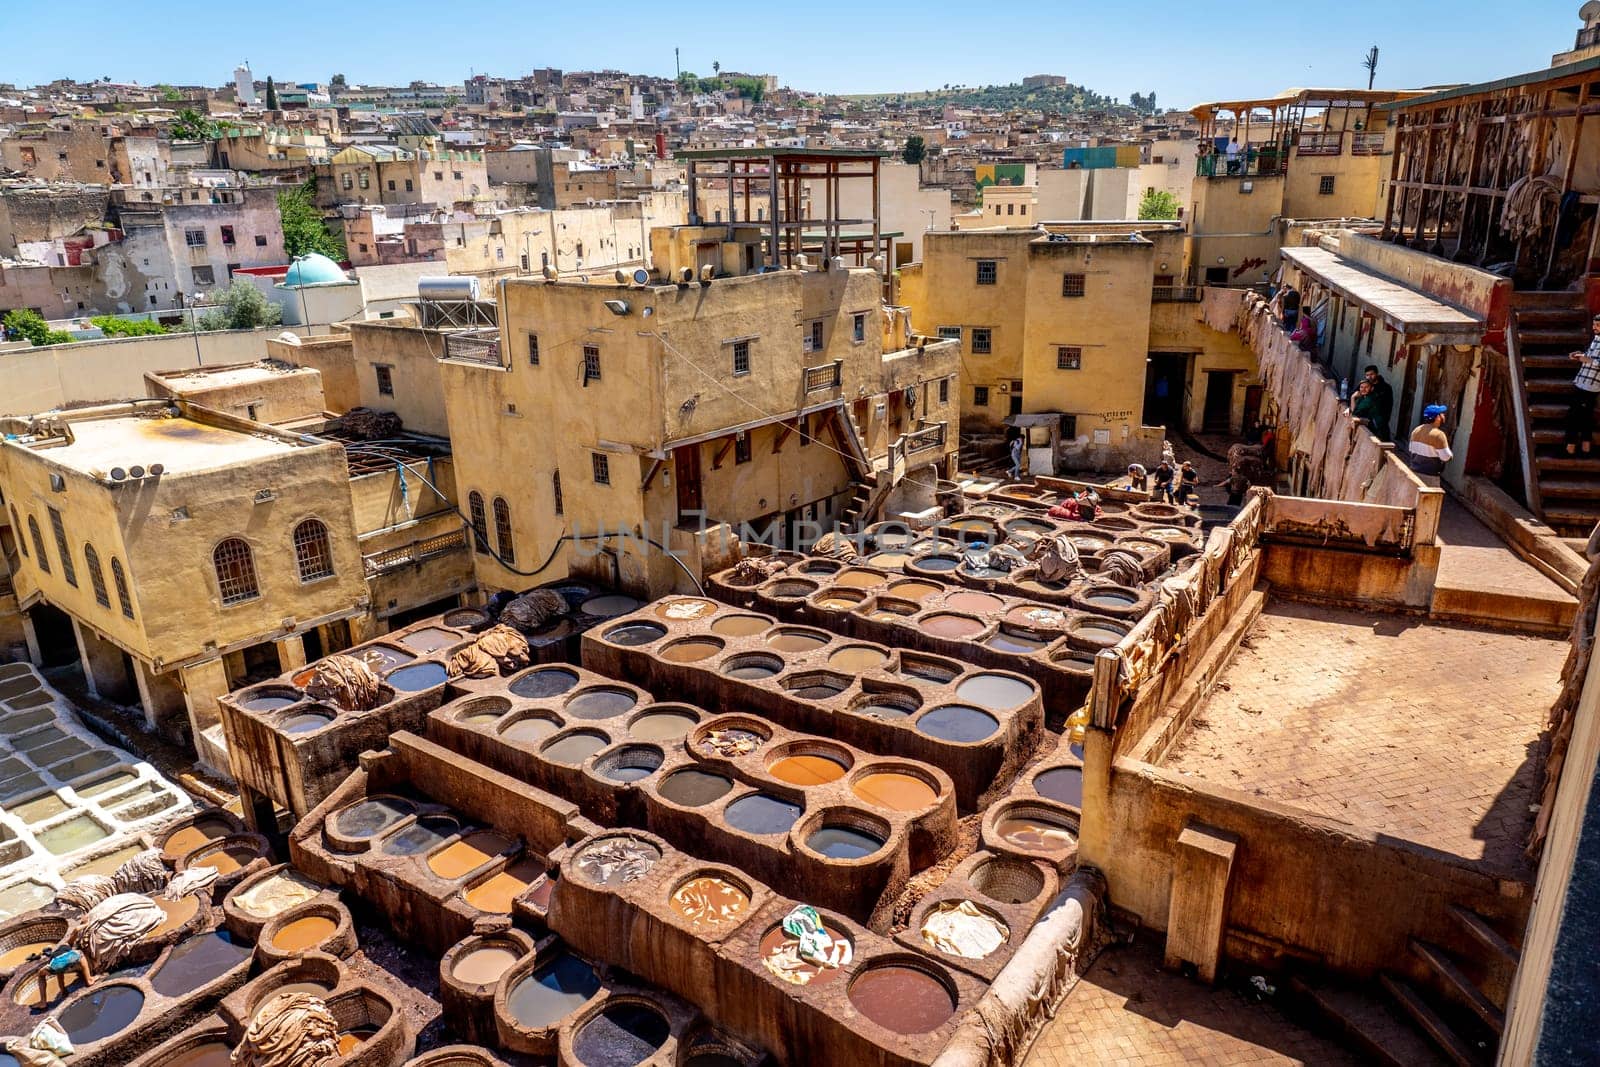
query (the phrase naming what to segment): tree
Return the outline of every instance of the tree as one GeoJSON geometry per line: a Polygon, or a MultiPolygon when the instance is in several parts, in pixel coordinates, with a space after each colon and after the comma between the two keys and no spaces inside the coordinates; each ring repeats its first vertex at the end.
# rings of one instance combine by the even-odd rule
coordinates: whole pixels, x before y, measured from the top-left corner
{"type": "Polygon", "coordinates": [[[169,129],[169,135],[172,140],[206,140],[218,136],[220,129],[219,124],[192,108],[184,108],[178,112],[169,129]]]}
{"type": "Polygon", "coordinates": [[[329,231],[314,203],[316,179],[312,178],[303,185],[280,193],[278,199],[285,251],[291,258],[313,253],[320,253],[337,262],[347,257],[342,237],[329,231]]]}
{"type": "Polygon", "coordinates": [[[714,60],[712,65],[714,76],[720,78],[720,73],[721,67],[719,61],[714,60]]]}
{"type": "Polygon", "coordinates": [[[198,328],[206,331],[250,329],[281,324],[282,318],[281,307],[267,301],[262,292],[249,282],[241,278],[234,281],[225,292],[222,304],[211,309],[199,318],[198,328]]]}
{"type": "Polygon", "coordinates": [[[925,140],[921,135],[913,134],[907,138],[901,153],[903,161],[908,164],[916,165],[922,162],[926,154],[925,140]]]}
{"type": "Polygon", "coordinates": [[[278,99],[273,77],[269,75],[266,86],[266,109],[274,111],[278,109],[278,99]]]}
{"type": "Polygon", "coordinates": [[[51,329],[46,321],[38,313],[25,309],[19,309],[7,313],[2,321],[8,336],[27,340],[39,347],[65,343],[70,343],[73,339],[72,335],[64,331],[51,329]]]}
{"type": "Polygon", "coordinates": [[[177,101],[183,99],[182,93],[173,86],[165,84],[160,84],[155,87],[161,94],[163,100],[168,101],[177,101]]]}
{"type": "Polygon", "coordinates": [[[1174,220],[1178,218],[1179,206],[1177,199],[1169,192],[1151,188],[1146,191],[1139,204],[1138,215],[1139,220],[1174,220]]]}

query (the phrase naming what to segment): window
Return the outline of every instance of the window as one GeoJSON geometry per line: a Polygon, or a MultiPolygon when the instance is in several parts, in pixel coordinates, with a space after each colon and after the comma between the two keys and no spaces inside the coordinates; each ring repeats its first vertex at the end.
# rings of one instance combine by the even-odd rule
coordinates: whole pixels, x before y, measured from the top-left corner
{"type": "Polygon", "coordinates": [[[1024,203],[1019,206],[1019,214],[1023,215],[1027,214],[1028,205],[1024,203]]]}
{"type": "Polygon", "coordinates": [[[222,225],[220,229],[221,243],[226,246],[231,246],[236,243],[235,236],[234,227],[229,225],[222,225]]]}
{"type": "Polygon", "coordinates": [[[29,558],[29,550],[15,506],[10,507],[11,525],[15,533],[18,545],[24,558],[29,558]]]}
{"type": "Polygon", "coordinates": [[[217,545],[213,553],[213,563],[222,603],[226,605],[250,600],[259,597],[259,588],[250,547],[244,540],[235,537],[226,539],[217,545]]]}
{"type": "Polygon", "coordinates": [[[362,171],[359,176],[359,182],[360,188],[364,190],[369,188],[370,182],[368,173],[366,171],[362,171]]]}
{"type": "Polygon", "coordinates": [[[452,171],[452,175],[453,179],[458,181],[463,179],[462,171],[456,170],[452,171]]]}
{"type": "Polygon", "coordinates": [[[538,334],[530,331],[527,335],[528,357],[528,364],[538,366],[540,362],[538,334]]]}
{"type": "Polygon", "coordinates": [[[1062,296],[1072,298],[1085,296],[1086,290],[1086,275],[1079,273],[1068,273],[1063,275],[1062,296]]]}
{"type": "Polygon", "coordinates": [[[1009,217],[1015,214],[1015,204],[1008,203],[1006,206],[1006,213],[1009,217]]]}
{"type": "Polygon", "coordinates": [[[266,247],[268,244],[268,240],[266,236],[262,235],[256,235],[254,238],[255,247],[266,247]]]}
{"type": "Polygon", "coordinates": [[[736,435],[734,447],[735,460],[736,464],[742,464],[750,462],[752,457],[752,451],[751,436],[749,432],[743,432],[736,435]]]}
{"type": "Polygon", "coordinates": [[[1071,346],[1057,346],[1057,366],[1059,370],[1081,370],[1082,347],[1071,346]]]}
{"type": "Polygon", "coordinates": [[[807,324],[805,336],[803,342],[803,352],[817,352],[822,350],[824,346],[824,329],[822,320],[816,320],[807,324]]]}
{"type": "Polygon", "coordinates": [[[973,328],[971,334],[971,351],[975,354],[989,354],[992,350],[992,330],[988,328],[973,328]]]}
{"type": "Polygon", "coordinates": [[[86,543],[84,547],[84,559],[96,602],[102,607],[109,608],[110,604],[109,596],[99,558],[97,552],[92,544],[86,543]]]}
{"type": "Polygon", "coordinates": [[[188,247],[204,247],[207,243],[206,235],[204,229],[185,229],[185,242],[188,247]]]}
{"type": "Polygon", "coordinates": [[[949,399],[950,385],[950,378],[942,378],[939,383],[939,403],[948,403],[949,399]]]}
{"type": "Polygon", "coordinates": [[[396,184],[394,180],[389,180],[387,183],[387,187],[389,191],[396,191],[396,184]]]}
{"type": "Polygon", "coordinates": [[[746,339],[732,343],[732,359],[733,373],[736,377],[750,374],[750,343],[746,339]]]}
{"type": "Polygon", "coordinates": [[[941,326],[937,328],[937,335],[942,339],[951,339],[960,340],[962,332],[961,327],[957,326],[941,326]]]}
{"type": "Polygon", "coordinates": [[[487,553],[489,547],[487,529],[487,522],[483,499],[480,493],[474,491],[469,494],[469,517],[474,537],[474,550],[487,553]]]}
{"type": "Polygon", "coordinates": [[[293,530],[292,539],[299,576],[303,583],[331,576],[334,572],[331,548],[327,528],[320,520],[309,518],[298,524],[293,530]]]}
{"type": "Polygon", "coordinates": [[[129,619],[134,619],[134,612],[124,571],[119,559],[113,558],[111,562],[111,568],[113,580],[117,593],[120,608],[123,615],[129,619]]]}
{"type": "Polygon", "coordinates": [[[443,181],[443,172],[437,170],[433,172],[433,176],[435,181],[443,181]]]}
{"type": "Polygon", "coordinates": [[[52,507],[47,509],[53,532],[53,536],[60,558],[63,576],[70,586],[77,587],[76,573],[64,528],[64,523],[58,510],[52,507]]]}
{"type": "Polygon", "coordinates": [[[997,265],[995,260],[978,260],[976,266],[976,285],[995,285],[997,280],[997,265]]]}
{"type": "Polygon", "coordinates": [[[602,453],[592,453],[592,463],[593,477],[596,484],[606,485],[610,484],[608,457],[602,453]]]}
{"type": "Polygon", "coordinates": [[[405,179],[405,189],[409,192],[414,191],[412,179],[405,179]]]}
{"type": "Polygon", "coordinates": [[[514,564],[516,558],[509,506],[504,498],[496,497],[493,503],[497,547],[500,561],[508,565],[514,564]]]}
{"type": "Polygon", "coordinates": [[[1335,190],[1335,175],[1324,175],[1319,177],[1319,188],[1318,190],[1320,195],[1332,195],[1335,190]]]}
{"type": "Polygon", "coordinates": [[[585,385],[592,381],[597,381],[601,380],[600,350],[597,346],[587,345],[583,347],[583,381],[585,385]]]}
{"type": "Polygon", "coordinates": [[[559,515],[564,514],[564,502],[560,471],[553,472],[552,479],[554,514],[559,515]]]}
{"type": "Polygon", "coordinates": [[[214,269],[209,266],[196,266],[191,268],[193,284],[198,287],[208,287],[215,285],[214,269]]]}
{"type": "Polygon", "coordinates": [[[344,190],[348,191],[352,189],[353,185],[353,181],[351,176],[349,173],[345,173],[342,177],[342,186],[344,190]]]}
{"type": "Polygon", "coordinates": [[[394,389],[392,375],[392,367],[381,365],[374,366],[377,388],[380,395],[387,396],[394,396],[394,389]]]}
{"type": "Polygon", "coordinates": [[[987,407],[989,404],[989,388],[982,386],[975,386],[973,402],[975,407],[987,407]]]}
{"type": "Polygon", "coordinates": [[[852,318],[852,340],[857,343],[863,343],[866,339],[866,313],[855,313],[852,318]]]}
{"type": "Polygon", "coordinates": [[[28,521],[29,532],[33,543],[39,567],[45,573],[50,573],[51,569],[45,547],[36,518],[30,514],[28,521]]]}

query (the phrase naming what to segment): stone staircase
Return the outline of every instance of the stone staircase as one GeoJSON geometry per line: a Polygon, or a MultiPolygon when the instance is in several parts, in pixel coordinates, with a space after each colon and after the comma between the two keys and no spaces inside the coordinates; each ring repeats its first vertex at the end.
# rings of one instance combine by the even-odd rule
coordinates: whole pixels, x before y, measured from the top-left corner
{"type": "Polygon", "coordinates": [[[1514,357],[1513,376],[1526,456],[1524,473],[1528,483],[1528,502],[1536,515],[1563,534],[1585,537],[1600,518],[1600,447],[1591,456],[1565,454],[1563,425],[1577,367],[1569,358],[1570,352],[1586,348],[1592,336],[1583,294],[1563,292],[1524,292],[1513,294],[1511,323],[1514,357]]]}
{"type": "Polygon", "coordinates": [[[1312,1022],[1331,1032],[1370,1062],[1400,1067],[1437,1064],[1476,1067],[1493,1063],[1505,1023],[1505,1009],[1520,950],[1487,920],[1469,908],[1447,906],[1457,934],[1449,947],[1412,939],[1407,958],[1363,984],[1306,971],[1288,979],[1288,994],[1312,1022]]]}

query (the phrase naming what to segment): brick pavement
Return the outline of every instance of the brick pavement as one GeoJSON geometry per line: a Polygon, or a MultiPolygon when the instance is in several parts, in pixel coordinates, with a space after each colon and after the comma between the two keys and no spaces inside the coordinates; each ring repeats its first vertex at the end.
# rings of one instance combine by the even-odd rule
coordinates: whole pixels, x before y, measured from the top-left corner
{"type": "Polygon", "coordinates": [[[1361,1062],[1332,1042],[1301,1027],[1274,1007],[1228,987],[1214,988],[1161,970],[1159,949],[1152,940],[1131,946],[1120,946],[1103,952],[1067,997],[1056,1017],[1046,1026],[1022,1067],[1165,1067],[1179,1065],[1306,1065],[1341,1067],[1361,1062]]]}
{"type": "Polygon", "coordinates": [[[1521,851],[1532,822],[1545,716],[1557,693],[1566,642],[1528,636],[1452,627],[1410,618],[1274,601],[1256,622],[1210,697],[1164,763],[1168,768],[1325,816],[1443,850],[1501,873],[1529,877],[1521,851]]]}

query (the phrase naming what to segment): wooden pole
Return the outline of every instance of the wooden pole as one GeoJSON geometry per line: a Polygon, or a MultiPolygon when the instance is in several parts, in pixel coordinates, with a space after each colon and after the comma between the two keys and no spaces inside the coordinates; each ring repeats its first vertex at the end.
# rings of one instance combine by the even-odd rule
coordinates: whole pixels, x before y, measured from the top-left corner
{"type": "Polygon", "coordinates": [[[1541,289],[1548,288],[1554,270],[1558,250],[1556,239],[1560,219],[1559,206],[1571,191],[1576,163],[1578,157],[1585,115],[1584,109],[1588,101],[1590,90],[1590,84],[1586,82],[1579,89],[1577,114],[1574,118],[1572,141],[1568,148],[1563,170],[1561,193],[1556,221],[1551,230],[1550,248],[1545,271],[1540,283],[1541,289]]]}

